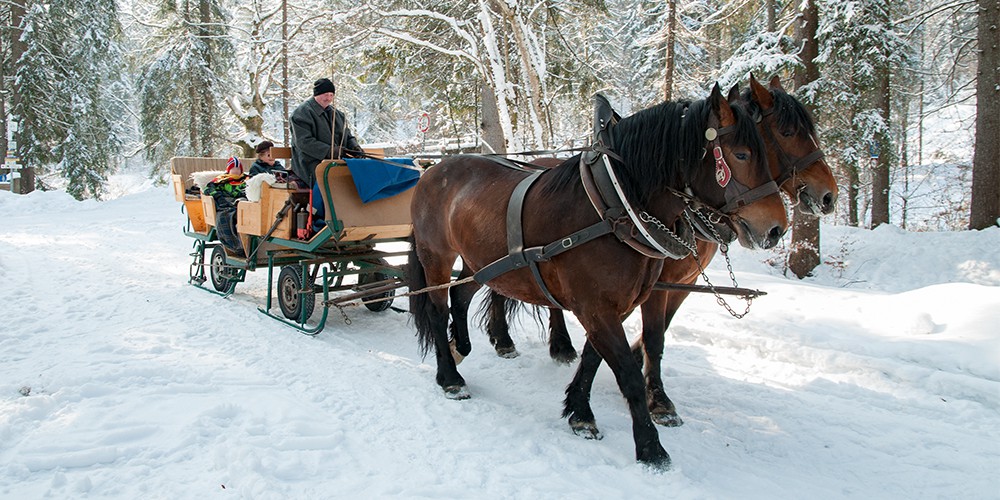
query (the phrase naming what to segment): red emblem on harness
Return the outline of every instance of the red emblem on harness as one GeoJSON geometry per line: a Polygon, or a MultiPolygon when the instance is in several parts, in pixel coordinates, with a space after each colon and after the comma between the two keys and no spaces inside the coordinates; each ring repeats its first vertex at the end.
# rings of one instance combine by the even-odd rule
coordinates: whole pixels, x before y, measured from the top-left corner
{"type": "Polygon", "coordinates": [[[717,182],[721,187],[725,188],[728,184],[731,178],[731,171],[723,156],[721,148],[722,147],[716,146],[713,150],[716,165],[716,169],[715,173],[717,182]]]}

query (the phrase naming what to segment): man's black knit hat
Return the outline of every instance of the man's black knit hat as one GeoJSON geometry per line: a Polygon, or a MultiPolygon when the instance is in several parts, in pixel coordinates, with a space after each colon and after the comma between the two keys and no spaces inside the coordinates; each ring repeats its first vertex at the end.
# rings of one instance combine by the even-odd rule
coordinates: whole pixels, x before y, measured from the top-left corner
{"type": "Polygon", "coordinates": [[[326,78],[322,78],[314,82],[313,96],[315,96],[330,92],[335,93],[335,87],[331,80],[326,78]]]}

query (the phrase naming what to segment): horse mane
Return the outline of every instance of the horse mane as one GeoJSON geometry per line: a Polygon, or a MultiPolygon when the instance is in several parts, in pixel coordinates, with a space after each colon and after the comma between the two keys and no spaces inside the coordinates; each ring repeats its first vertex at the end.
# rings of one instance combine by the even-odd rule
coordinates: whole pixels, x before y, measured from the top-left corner
{"type": "MultiPolygon", "coordinates": [[[[810,134],[815,134],[815,123],[811,113],[797,98],[780,89],[770,89],[769,91],[774,101],[774,111],[779,129],[784,130],[804,130],[810,134]]],[[[751,89],[747,88],[742,92],[741,99],[746,104],[748,112],[753,116],[757,116],[761,111],[760,106],[750,97],[751,89]]]]}
{"type": "MultiPolygon", "coordinates": [[[[693,101],[667,101],[642,110],[622,119],[611,131],[615,151],[624,161],[611,160],[625,197],[632,203],[643,207],[666,186],[681,189],[690,183],[705,154],[705,132],[712,108],[707,100],[693,101]]],[[[750,115],[739,107],[732,107],[736,121],[735,142],[747,145],[755,156],[762,157],[764,148],[750,115]]],[[[575,182],[579,184],[578,155],[549,171],[549,177],[544,189],[547,194],[558,192],[575,182]]]]}

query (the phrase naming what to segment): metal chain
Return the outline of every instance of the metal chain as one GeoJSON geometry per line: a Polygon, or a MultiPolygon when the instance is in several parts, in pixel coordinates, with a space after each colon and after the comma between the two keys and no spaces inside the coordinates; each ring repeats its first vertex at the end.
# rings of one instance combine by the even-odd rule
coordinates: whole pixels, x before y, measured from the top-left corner
{"type": "Polygon", "coordinates": [[[340,305],[334,304],[334,305],[338,310],[341,314],[345,324],[347,325],[351,325],[352,321],[348,316],[344,310],[345,305],[350,305],[352,304],[340,305]]]}
{"type": "Polygon", "coordinates": [[[688,203],[688,209],[683,212],[684,216],[688,219],[689,224],[693,225],[693,221],[690,220],[690,212],[694,212],[704,223],[704,225],[711,233],[723,254],[726,255],[729,248],[728,243],[724,242],[722,237],[715,229],[715,222],[714,222],[700,210],[693,208],[688,203]]]}
{"type": "MultiPolygon", "coordinates": [[[[701,264],[697,254],[696,245],[692,245],[682,239],[655,217],[643,211],[639,213],[640,219],[644,222],[653,224],[656,228],[672,237],[690,251],[698,267],[702,277],[715,296],[718,304],[726,309],[735,319],[743,319],[749,312],[753,299],[747,295],[742,299],[747,303],[743,313],[737,313],[720,294],[710,280],[701,264]]],[[[729,247],[723,240],[720,234],[715,230],[714,225],[701,211],[691,207],[689,201],[684,199],[688,209],[682,212],[687,223],[693,228],[693,223],[689,212],[694,211],[711,232],[717,243],[726,261],[730,278],[735,288],[739,287],[728,253],[729,247]]]]}
{"type": "MultiPolygon", "coordinates": [[[[696,263],[704,280],[709,288],[715,296],[718,304],[723,307],[736,319],[741,319],[749,313],[753,299],[750,295],[742,297],[746,304],[745,310],[741,313],[737,313],[728,303],[717,290],[710,280],[699,260],[695,259],[696,263]]],[[[720,249],[726,261],[729,276],[735,288],[739,288],[728,254],[728,245],[720,244],[720,249]]]]}
{"type": "Polygon", "coordinates": [[[666,226],[654,216],[642,210],[639,214],[640,220],[648,224],[653,224],[656,228],[665,233],[678,242],[683,246],[690,251],[693,256],[697,259],[697,252],[696,245],[693,245],[684,240],[666,226]]]}
{"type": "MultiPolygon", "coordinates": [[[[695,259],[702,277],[711,291],[715,295],[717,303],[724,308],[736,319],[741,319],[749,313],[753,298],[749,296],[742,297],[746,304],[745,309],[743,313],[737,313],[720,294],[712,283],[707,275],[706,271],[701,265],[700,260],[695,259]]],[[[699,210],[693,210],[711,232],[713,237],[716,238],[719,249],[725,258],[729,275],[734,287],[738,288],[739,286],[733,270],[731,260],[728,255],[729,245],[723,242],[720,234],[715,230],[714,226],[706,216],[699,210]]],[[[684,217],[690,218],[688,211],[684,211],[684,217]]]]}

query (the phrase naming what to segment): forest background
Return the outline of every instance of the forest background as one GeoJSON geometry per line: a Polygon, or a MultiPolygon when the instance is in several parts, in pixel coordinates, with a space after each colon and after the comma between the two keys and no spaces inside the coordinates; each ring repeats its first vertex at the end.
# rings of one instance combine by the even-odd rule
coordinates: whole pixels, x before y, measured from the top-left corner
{"type": "MultiPolygon", "coordinates": [[[[0,0],[0,145],[31,171],[36,188],[61,187],[78,199],[106,197],[108,175],[124,168],[145,168],[153,178],[166,176],[171,156],[252,156],[252,146],[264,138],[288,145],[288,111],[310,96],[313,80],[327,75],[338,85],[336,107],[345,111],[361,143],[383,143],[398,153],[480,151],[510,152],[588,145],[593,93],[602,92],[624,116],[667,99],[704,99],[713,83],[746,87],[751,72],[764,82],[774,74],[814,112],[826,158],[840,181],[841,195],[832,222],[864,227],[890,223],[913,230],[957,230],[998,225],[1000,205],[1000,0],[689,0],[445,0],[433,6],[411,0],[71,0],[0,0]],[[417,132],[417,123],[425,113],[431,124],[425,135],[417,132]],[[945,183],[953,189],[927,189],[945,183]]],[[[789,253],[790,267],[801,276],[818,263],[818,222],[797,215],[789,253]]]]}

